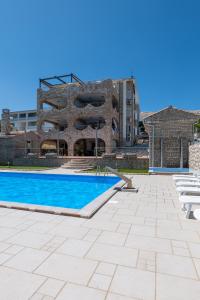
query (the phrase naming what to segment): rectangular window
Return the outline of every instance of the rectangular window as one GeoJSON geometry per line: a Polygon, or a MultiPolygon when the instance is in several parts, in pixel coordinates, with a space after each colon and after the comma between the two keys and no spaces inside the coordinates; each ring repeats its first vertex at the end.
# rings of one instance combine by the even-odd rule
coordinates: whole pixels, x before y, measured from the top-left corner
{"type": "Polygon", "coordinates": [[[28,113],[28,118],[35,118],[37,114],[36,113],[36,112],[32,113],[28,113]]]}
{"type": "Polygon", "coordinates": [[[31,127],[32,127],[36,126],[37,122],[28,122],[28,126],[31,127]]]}
{"type": "Polygon", "coordinates": [[[19,115],[20,120],[21,119],[26,118],[26,113],[22,113],[20,114],[19,115]]]}

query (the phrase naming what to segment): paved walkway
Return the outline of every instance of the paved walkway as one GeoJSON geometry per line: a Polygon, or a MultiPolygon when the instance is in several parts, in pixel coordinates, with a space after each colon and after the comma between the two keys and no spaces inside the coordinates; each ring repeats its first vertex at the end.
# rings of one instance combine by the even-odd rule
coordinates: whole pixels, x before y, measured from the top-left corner
{"type": "Polygon", "coordinates": [[[147,176],[139,175],[134,177],[139,190],[139,194],[127,193],[118,193],[90,220],[69,217],[0,208],[0,299],[5,300],[106,300],[195,300],[200,299],[200,222],[193,220],[186,220],[180,208],[171,176],[147,176]]]}

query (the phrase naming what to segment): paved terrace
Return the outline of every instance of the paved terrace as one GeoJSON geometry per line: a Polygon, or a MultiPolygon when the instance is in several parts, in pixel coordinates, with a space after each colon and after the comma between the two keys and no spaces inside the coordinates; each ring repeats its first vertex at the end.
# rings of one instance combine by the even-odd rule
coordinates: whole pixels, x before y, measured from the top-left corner
{"type": "Polygon", "coordinates": [[[168,176],[147,176],[139,175],[134,177],[136,182],[140,189],[138,194],[128,193],[117,193],[91,220],[16,210],[0,209],[0,300],[54,300],[137,300],[195,300],[200,299],[200,225],[198,221],[185,219],[180,209],[172,178],[168,176]]]}

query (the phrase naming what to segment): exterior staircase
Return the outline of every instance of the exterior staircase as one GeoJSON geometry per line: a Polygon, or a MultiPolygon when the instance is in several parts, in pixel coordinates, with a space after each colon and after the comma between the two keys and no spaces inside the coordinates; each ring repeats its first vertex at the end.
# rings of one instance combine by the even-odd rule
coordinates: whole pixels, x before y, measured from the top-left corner
{"type": "Polygon", "coordinates": [[[88,159],[80,158],[75,158],[77,159],[72,159],[68,162],[62,165],[61,168],[67,169],[80,170],[86,170],[93,169],[94,167],[94,166],[88,159]]]}

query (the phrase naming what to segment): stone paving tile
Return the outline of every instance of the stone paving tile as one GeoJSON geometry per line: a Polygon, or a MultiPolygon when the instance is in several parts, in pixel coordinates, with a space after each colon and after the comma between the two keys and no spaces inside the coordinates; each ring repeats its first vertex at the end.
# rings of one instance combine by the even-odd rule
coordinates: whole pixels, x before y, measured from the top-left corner
{"type": "Polygon", "coordinates": [[[65,255],[57,254],[53,254],[37,269],[36,269],[34,273],[53,278],[60,280],[69,281],[74,283],[86,285],[94,272],[96,268],[97,264],[97,262],[91,260],[83,259],[65,255]]]}
{"type": "Polygon", "coordinates": [[[196,271],[194,267],[193,262],[191,258],[173,255],[165,254],[160,254],[160,252],[157,256],[157,272],[172,275],[194,279],[198,279],[197,276],[196,271]]]}
{"type": "Polygon", "coordinates": [[[19,252],[23,249],[24,249],[24,247],[16,245],[13,245],[11,246],[4,251],[4,253],[13,255],[18,253],[19,252]]]}
{"type": "Polygon", "coordinates": [[[87,220],[89,221],[82,226],[84,226],[88,228],[98,229],[103,230],[112,231],[116,231],[117,227],[118,227],[118,223],[117,222],[109,221],[104,221],[100,220],[90,219],[91,220],[87,220]]]}
{"type": "Polygon", "coordinates": [[[114,293],[119,294],[130,297],[133,297],[145,300],[154,300],[155,298],[155,275],[154,273],[136,269],[132,268],[124,267],[119,266],[114,276],[110,289],[110,291],[114,293]]]}
{"type": "Polygon", "coordinates": [[[43,300],[44,295],[39,293],[35,293],[30,299],[31,300],[43,300]]]}
{"type": "Polygon", "coordinates": [[[173,247],[173,254],[177,255],[182,256],[190,257],[190,253],[188,249],[186,249],[178,247],[173,247]]]}
{"type": "Polygon", "coordinates": [[[144,270],[149,271],[155,272],[156,270],[156,253],[152,251],[148,251],[140,250],[139,253],[139,255],[137,263],[137,268],[144,270]]]}
{"type": "Polygon", "coordinates": [[[115,294],[113,293],[108,293],[107,298],[106,296],[106,300],[142,300],[140,299],[137,298],[137,299],[134,297],[135,298],[131,297],[132,298],[124,296],[115,294]]]}
{"type": "Polygon", "coordinates": [[[102,291],[95,289],[78,285],[68,283],[63,289],[56,299],[57,300],[68,300],[66,299],[73,300],[104,300],[105,298],[106,293],[103,291],[102,291]]]}
{"type": "Polygon", "coordinates": [[[0,264],[2,264],[7,261],[7,260],[11,258],[11,255],[4,253],[0,253],[0,264]]]}
{"type": "Polygon", "coordinates": [[[130,215],[131,216],[120,214],[116,214],[112,219],[113,222],[119,222],[131,224],[144,224],[144,218],[140,217],[138,217],[130,215]]]}
{"type": "Polygon", "coordinates": [[[19,232],[19,231],[13,228],[0,227],[0,242],[7,240],[8,238],[13,236],[19,232]]]}
{"type": "Polygon", "coordinates": [[[129,235],[127,240],[126,242],[126,246],[128,247],[137,248],[149,251],[154,251],[159,252],[172,253],[170,241],[165,239],[151,237],[139,236],[135,235],[131,234],[133,235],[129,235]]]}
{"type": "Polygon", "coordinates": [[[128,266],[132,266],[132,267],[136,266],[136,263],[138,254],[138,250],[134,249],[126,248],[127,247],[114,246],[106,245],[98,243],[95,243],[93,247],[91,249],[86,256],[87,258],[100,261],[128,266]]]}
{"type": "Polygon", "coordinates": [[[113,276],[114,272],[115,272],[116,266],[115,264],[100,262],[96,270],[96,273],[102,274],[104,275],[113,276]]]}
{"type": "Polygon", "coordinates": [[[40,286],[45,280],[45,278],[38,275],[33,274],[25,272],[19,271],[5,267],[0,266],[0,296],[2,300],[14,300],[12,299],[21,300],[25,300],[30,299],[30,298],[37,290],[40,286]]]}
{"type": "Polygon", "coordinates": [[[157,236],[162,238],[178,240],[188,241],[195,242],[200,242],[200,239],[197,233],[193,231],[189,230],[177,230],[172,227],[170,228],[159,228],[158,226],[157,231],[157,236]]]}
{"type": "Polygon", "coordinates": [[[40,248],[46,244],[52,237],[51,235],[36,233],[25,231],[23,231],[17,234],[13,237],[7,240],[10,243],[28,247],[39,248],[40,248]]]}
{"type": "Polygon", "coordinates": [[[46,280],[44,284],[40,287],[39,292],[40,293],[43,295],[51,296],[52,297],[56,297],[63,287],[65,283],[66,282],[54,279],[49,278],[49,279],[46,280]]]}
{"type": "Polygon", "coordinates": [[[88,232],[89,229],[87,228],[75,226],[70,226],[67,224],[58,224],[58,225],[51,229],[49,233],[55,235],[62,236],[68,238],[82,239],[88,232]]]}
{"type": "Polygon", "coordinates": [[[24,271],[31,272],[39,266],[49,255],[49,253],[45,251],[41,250],[34,249],[28,248],[26,248],[22,250],[8,261],[5,263],[4,264],[5,266],[24,271]]]}
{"type": "Polygon", "coordinates": [[[87,241],[81,240],[69,239],[61,245],[56,251],[59,253],[75,256],[79,257],[83,257],[88,251],[93,243],[87,241]]]}
{"type": "Polygon", "coordinates": [[[132,225],[130,232],[130,234],[140,235],[142,236],[146,236],[155,237],[155,226],[138,225],[137,225],[132,225]]]}
{"type": "Polygon", "coordinates": [[[0,252],[2,252],[9,248],[10,246],[10,244],[4,242],[0,242],[0,252]]]}
{"type": "Polygon", "coordinates": [[[121,223],[120,223],[117,229],[117,232],[125,234],[128,234],[130,230],[131,226],[131,224],[121,223]]]}
{"type": "Polygon", "coordinates": [[[157,299],[162,300],[167,300],[171,299],[176,300],[195,300],[199,299],[200,291],[200,281],[182,278],[180,277],[173,276],[161,274],[157,274],[156,279],[157,277],[156,287],[157,285],[157,299]]]}
{"type": "Polygon", "coordinates": [[[110,285],[112,278],[112,277],[106,275],[98,274],[94,274],[91,279],[89,283],[89,287],[93,287],[94,288],[103,290],[107,291],[110,285]]]}
{"type": "Polygon", "coordinates": [[[115,232],[107,232],[105,231],[98,237],[97,242],[108,244],[115,245],[117,245],[122,246],[125,242],[127,235],[128,234],[124,234],[115,232]]]}
{"type": "Polygon", "coordinates": [[[189,241],[188,245],[189,243],[189,247],[191,254],[192,257],[200,258],[200,244],[196,243],[190,243],[189,241]]]}

